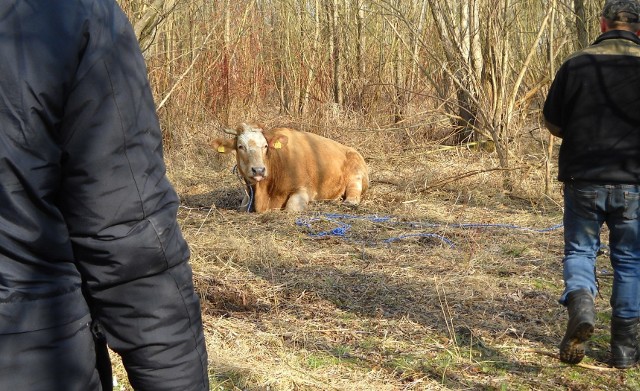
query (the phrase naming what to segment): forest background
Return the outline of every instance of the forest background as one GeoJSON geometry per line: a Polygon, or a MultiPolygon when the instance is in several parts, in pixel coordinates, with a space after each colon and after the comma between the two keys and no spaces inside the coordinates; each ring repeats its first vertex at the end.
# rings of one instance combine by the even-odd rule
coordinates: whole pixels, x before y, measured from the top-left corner
{"type": "Polygon", "coordinates": [[[539,1],[495,0],[446,1],[442,0],[310,0],[241,1],[119,0],[133,22],[147,61],[168,148],[179,147],[179,129],[190,123],[198,127],[203,123],[230,126],[247,119],[270,119],[277,113],[295,119],[306,130],[323,127],[324,121],[343,117],[357,120],[359,132],[387,130],[404,132],[411,138],[456,143],[491,140],[503,169],[513,167],[511,152],[523,133],[539,125],[540,109],[545,93],[558,65],[569,53],[588,44],[598,34],[597,18],[602,7],[601,0],[545,0],[539,1]]]}
{"type": "MultiPolygon", "coordinates": [[[[569,367],[557,362],[556,345],[563,333],[564,310],[555,301],[562,289],[560,270],[562,199],[554,165],[560,140],[552,138],[541,124],[541,109],[552,78],[565,57],[596,39],[601,0],[117,0],[131,20],[144,54],[162,128],[168,172],[182,200],[179,218],[192,250],[195,283],[202,300],[213,389],[225,390],[602,389],[634,389],[640,385],[636,372],[613,372],[607,367],[609,274],[603,270],[601,310],[595,341],[583,367],[569,367]],[[233,159],[219,156],[208,145],[225,129],[248,120],[269,126],[284,125],[330,137],[360,149],[371,168],[372,188],[357,211],[330,203],[313,206],[309,215],[297,216],[274,211],[260,216],[235,211],[242,197],[242,185],[232,173],[233,159]],[[338,237],[331,226],[337,224],[352,236],[338,237]]],[[[119,373],[119,389],[127,389],[125,374],[119,373]]]]}

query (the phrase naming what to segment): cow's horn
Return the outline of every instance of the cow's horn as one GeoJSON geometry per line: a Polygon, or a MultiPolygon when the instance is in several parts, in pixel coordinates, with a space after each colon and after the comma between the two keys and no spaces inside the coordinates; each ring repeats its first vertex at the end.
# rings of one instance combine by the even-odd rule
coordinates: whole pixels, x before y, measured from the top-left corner
{"type": "Polygon", "coordinates": [[[244,132],[263,132],[263,131],[258,125],[243,123],[239,126],[243,129],[244,132]]]}
{"type": "Polygon", "coordinates": [[[237,135],[237,131],[233,129],[227,128],[225,128],[223,129],[224,133],[233,135],[237,135]]]}

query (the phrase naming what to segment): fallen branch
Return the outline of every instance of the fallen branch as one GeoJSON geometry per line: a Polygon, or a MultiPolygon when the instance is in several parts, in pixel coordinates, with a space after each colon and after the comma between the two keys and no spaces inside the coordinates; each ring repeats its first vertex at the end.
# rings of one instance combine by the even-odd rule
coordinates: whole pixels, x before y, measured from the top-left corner
{"type": "Polygon", "coordinates": [[[445,185],[459,180],[465,178],[484,173],[496,171],[509,171],[520,170],[528,168],[528,166],[519,166],[521,167],[509,168],[503,168],[499,167],[487,169],[482,169],[469,171],[457,176],[443,179],[439,181],[434,184],[427,186],[426,183],[423,189],[419,190],[421,192],[425,192],[437,187],[441,187],[445,185]]]}

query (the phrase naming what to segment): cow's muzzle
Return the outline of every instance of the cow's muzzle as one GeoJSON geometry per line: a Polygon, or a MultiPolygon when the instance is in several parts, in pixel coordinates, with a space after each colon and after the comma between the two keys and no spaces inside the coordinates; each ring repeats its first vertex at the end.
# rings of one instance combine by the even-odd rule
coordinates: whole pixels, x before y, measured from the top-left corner
{"type": "Polygon", "coordinates": [[[266,168],[264,167],[252,167],[251,170],[252,177],[257,181],[259,181],[263,179],[266,173],[266,168]]]}

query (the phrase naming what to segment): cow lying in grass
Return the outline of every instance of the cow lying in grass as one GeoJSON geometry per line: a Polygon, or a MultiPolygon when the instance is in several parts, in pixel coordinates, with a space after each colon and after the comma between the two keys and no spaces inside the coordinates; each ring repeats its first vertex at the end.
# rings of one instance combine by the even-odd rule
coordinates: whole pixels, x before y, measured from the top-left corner
{"type": "Polygon", "coordinates": [[[225,129],[225,133],[236,136],[232,138],[220,138],[213,141],[212,146],[220,153],[236,152],[238,173],[244,178],[248,191],[240,208],[249,211],[263,212],[272,209],[284,209],[288,211],[303,211],[311,200],[334,200],[343,199],[346,204],[358,205],[369,184],[368,169],[362,156],[355,149],[318,135],[286,128],[276,128],[265,131],[261,126],[242,123],[236,130],[225,129]]]}

